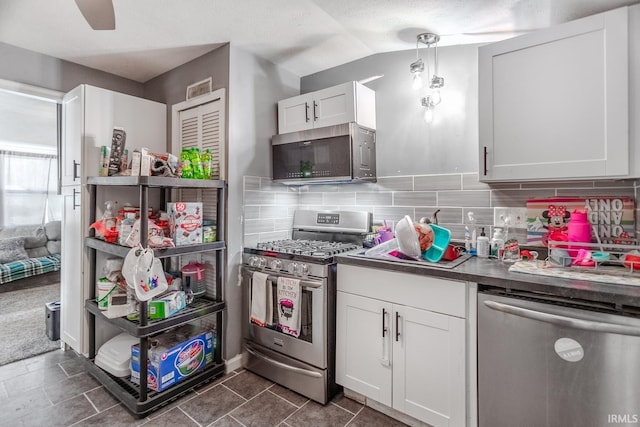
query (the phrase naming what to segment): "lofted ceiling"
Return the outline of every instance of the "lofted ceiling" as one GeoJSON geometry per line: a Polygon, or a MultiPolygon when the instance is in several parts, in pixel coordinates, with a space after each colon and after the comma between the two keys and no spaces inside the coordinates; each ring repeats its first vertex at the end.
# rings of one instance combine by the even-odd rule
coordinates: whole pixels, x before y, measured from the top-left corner
{"type": "Polygon", "coordinates": [[[86,21],[73,0],[0,0],[0,42],[6,43],[111,73],[140,82],[144,82],[216,48],[226,42],[271,61],[299,76],[304,76],[377,53],[415,48],[416,34],[427,31],[441,35],[439,46],[490,42],[630,4],[640,3],[640,0],[326,0],[113,0],[116,30],[93,30],[86,21]]]}

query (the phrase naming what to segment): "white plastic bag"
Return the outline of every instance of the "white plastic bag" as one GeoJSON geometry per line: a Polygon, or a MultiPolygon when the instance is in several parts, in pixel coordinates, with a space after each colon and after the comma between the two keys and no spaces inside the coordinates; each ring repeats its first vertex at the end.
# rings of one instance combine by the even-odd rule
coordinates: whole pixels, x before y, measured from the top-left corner
{"type": "Polygon", "coordinates": [[[137,261],[134,274],[134,278],[135,284],[134,288],[138,301],[146,301],[165,292],[168,288],[168,284],[160,260],[153,256],[153,250],[149,249],[145,249],[137,261]],[[146,254],[149,252],[151,253],[151,258],[146,254]]]}
{"type": "Polygon", "coordinates": [[[149,250],[146,250],[139,245],[138,245],[130,250],[126,256],[123,263],[121,272],[126,281],[128,286],[133,290],[135,286],[135,280],[134,276],[136,269],[137,262],[139,257],[143,255],[147,257],[149,263],[151,263],[153,256],[153,251],[149,250]]]}

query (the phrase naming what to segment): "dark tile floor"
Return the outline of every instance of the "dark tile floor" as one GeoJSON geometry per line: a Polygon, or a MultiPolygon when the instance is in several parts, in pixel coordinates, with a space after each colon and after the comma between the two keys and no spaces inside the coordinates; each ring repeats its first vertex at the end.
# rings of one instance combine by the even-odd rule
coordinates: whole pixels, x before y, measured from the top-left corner
{"type": "Polygon", "coordinates": [[[340,394],[328,404],[323,406],[246,370],[234,371],[185,395],[180,399],[142,419],[133,416],[93,378],[85,371],[83,359],[74,353],[58,350],[9,364],[0,367],[0,426],[80,426],[99,425],[111,427],[116,426],[328,426],[372,427],[379,426],[405,426],[399,422],[340,394]]]}

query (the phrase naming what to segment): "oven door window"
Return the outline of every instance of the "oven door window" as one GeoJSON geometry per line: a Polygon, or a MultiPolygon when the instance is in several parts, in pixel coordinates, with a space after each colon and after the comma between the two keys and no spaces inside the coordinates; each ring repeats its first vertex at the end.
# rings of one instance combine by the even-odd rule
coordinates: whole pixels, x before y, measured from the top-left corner
{"type": "Polygon", "coordinates": [[[350,137],[346,135],[317,140],[283,144],[273,145],[273,179],[306,178],[351,177],[351,150],[350,137]]]}

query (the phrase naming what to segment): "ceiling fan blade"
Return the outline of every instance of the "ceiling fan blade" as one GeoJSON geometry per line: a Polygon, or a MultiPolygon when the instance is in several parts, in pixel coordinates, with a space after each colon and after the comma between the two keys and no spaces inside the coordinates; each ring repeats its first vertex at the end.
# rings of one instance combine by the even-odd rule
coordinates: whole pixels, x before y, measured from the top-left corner
{"type": "Polygon", "coordinates": [[[85,19],[94,30],[115,30],[115,15],[112,0],[74,0],[85,19]]]}

